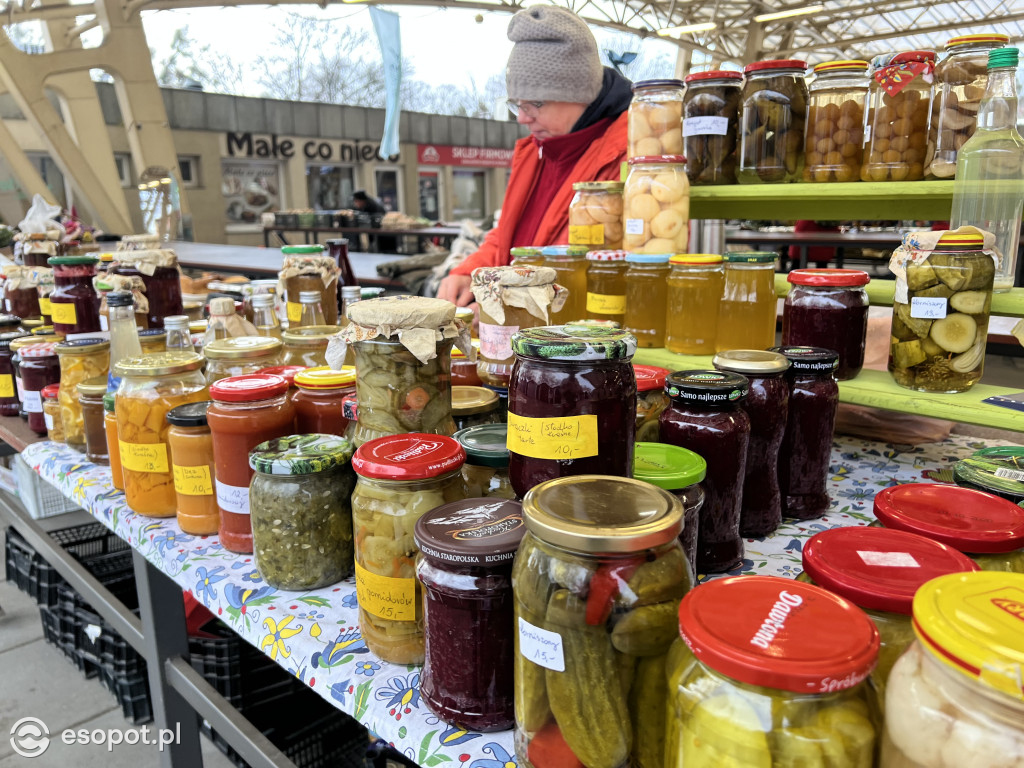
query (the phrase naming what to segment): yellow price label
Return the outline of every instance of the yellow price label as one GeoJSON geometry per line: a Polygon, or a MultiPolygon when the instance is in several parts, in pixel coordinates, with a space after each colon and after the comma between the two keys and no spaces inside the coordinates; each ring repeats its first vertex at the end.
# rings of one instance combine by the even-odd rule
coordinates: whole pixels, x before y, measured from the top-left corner
{"type": "Polygon", "coordinates": [[[290,301],[286,303],[287,317],[289,323],[297,323],[301,321],[302,308],[301,304],[290,301]]]}
{"type": "Polygon", "coordinates": [[[604,224],[595,224],[593,225],[569,225],[569,244],[576,245],[603,245],[605,242],[604,224]]]}
{"type": "Polygon", "coordinates": [[[596,414],[556,418],[536,418],[524,417],[508,412],[507,447],[509,451],[532,458],[558,460],[570,460],[598,455],[598,424],[596,414]]]}
{"type": "Polygon", "coordinates": [[[173,465],[174,486],[177,493],[192,496],[213,496],[213,483],[210,470],[208,465],[192,466],[185,466],[173,465]]]}
{"type": "Polygon", "coordinates": [[[51,303],[49,297],[39,297],[39,303],[40,313],[44,315],[51,315],[51,303]]]}
{"type": "Polygon", "coordinates": [[[15,397],[15,386],[13,376],[9,374],[5,375],[0,375],[0,397],[5,398],[11,398],[15,397]]]}
{"type": "Polygon", "coordinates": [[[119,442],[119,450],[123,469],[131,471],[153,473],[167,473],[169,469],[166,445],[162,443],[148,444],[140,444],[124,442],[119,442]]]}
{"type": "Polygon", "coordinates": [[[357,560],[355,564],[355,577],[358,602],[361,608],[380,618],[397,621],[415,621],[416,579],[388,577],[373,573],[361,566],[357,560]]]}
{"type": "Polygon", "coordinates": [[[612,295],[591,293],[587,292],[586,311],[601,314],[620,315],[625,313],[626,305],[626,295],[612,295]]]}
{"type": "Polygon", "coordinates": [[[66,325],[77,325],[77,320],[76,309],[74,303],[61,303],[51,302],[51,313],[52,323],[66,325]]]}

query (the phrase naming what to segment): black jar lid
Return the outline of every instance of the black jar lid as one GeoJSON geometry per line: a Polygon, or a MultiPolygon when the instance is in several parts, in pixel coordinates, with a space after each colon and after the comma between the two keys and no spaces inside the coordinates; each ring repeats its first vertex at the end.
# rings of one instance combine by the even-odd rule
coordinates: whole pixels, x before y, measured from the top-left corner
{"type": "Polygon", "coordinates": [[[11,331],[9,332],[0,333],[0,350],[6,351],[10,349],[10,344],[15,339],[32,335],[22,331],[11,331]]]}
{"type": "Polygon", "coordinates": [[[189,427],[199,427],[207,425],[207,411],[212,404],[212,401],[207,400],[180,405],[170,410],[167,414],[167,419],[168,423],[174,426],[189,427]]]}
{"type": "Polygon", "coordinates": [[[133,294],[129,291],[111,291],[106,294],[107,307],[120,307],[133,306],[134,302],[133,294]]]}
{"type": "Polygon", "coordinates": [[[439,564],[494,567],[511,561],[525,532],[521,502],[489,498],[477,498],[452,502],[438,507],[420,517],[415,524],[414,539],[425,558],[439,564]]]}
{"type": "Polygon", "coordinates": [[[822,375],[831,375],[839,365],[839,355],[836,351],[819,347],[795,346],[780,346],[771,348],[769,351],[780,353],[790,361],[790,371],[796,373],[812,373],[822,375]]]}
{"type": "Polygon", "coordinates": [[[0,314],[0,329],[7,329],[19,327],[22,323],[22,319],[15,315],[11,314],[0,314]]]}
{"type": "Polygon", "coordinates": [[[710,407],[721,407],[741,403],[745,398],[749,389],[749,381],[747,377],[737,373],[708,370],[688,370],[672,373],[666,378],[665,391],[672,399],[682,402],[710,407]]]}

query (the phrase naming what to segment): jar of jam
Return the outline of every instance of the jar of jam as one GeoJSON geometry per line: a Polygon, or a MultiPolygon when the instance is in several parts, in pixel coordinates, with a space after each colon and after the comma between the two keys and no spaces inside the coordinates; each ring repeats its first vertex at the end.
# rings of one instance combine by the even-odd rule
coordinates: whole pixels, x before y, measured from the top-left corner
{"type": "Polygon", "coordinates": [[[279,274],[279,289],[277,294],[284,300],[290,325],[294,328],[299,326],[301,321],[301,306],[298,295],[303,291],[319,291],[321,295],[321,304],[326,324],[333,326],[338,324],[338,297],[340,269],[335,259],[323,252],[324,248],[320,245],[300,245],[298,246],[286,246],[281,249],[283,255],[282,268],[279,274]]]}
{"type": "Polygon", "coordinates": [[[778,256],[773,252],[732,252],[724,255],[725,262],[723,295],[719,305],[715,345],[716,352],[738,349],[766,349],[774,345],[777,313],[777,298],[774,282],[775,261],[778,256]]]}
{"type": "Polygon", "coordinates": [[[85,435],[81,409],[78,399],[77,386],[80,382],[109,374],[109,341],[98,338],[85,338],[64,341],[55,345],[61,369],[60,387],[58,393],[63,440],[69,447],[82,451],[85,447],[85,435]]]}
{"type": "Polygon", "coordinates": [[[109,459],[104,422],[104,409],[103,400],[107,390],[107,377],[100,377],[80,382],[76,387],[80,406],[82,411],[85,436],[85,450],[86,458],[92,463],[105,466],[109,464],[109,459]]]}
{"type": "Polygon", "coordinates": [[[785,356],[791,364],[787,375],[790,391],[785,434],[779,454],[779,481],[784,517],[806,520],[823,517],[830,503],[827,487],[835,422],[838,408],[838,385],[833,374],[838,362],[838,354],[832,350],[815,347],[782,347],[770,350],[785,356]]]}
{"type": "MultiPolygon", "coordinates": [[[[9,345],[11,356],[11,361],[13,372],[15,390],[19,399],[22,403],[20,414],[24,419],[27,415],[24,406],[24,393],[21,369],[21,357],[20,350],[25,347],[35,343],[40,343],[29,332],[25,332],[26,334],[10,340],[9,345]]],[[[0,331],[0,334],[5,333],[9,333],[15,330],[13,327],[0,331]]]]}
{"type": "Polygon", "coordinates": [[[327,365],[326,352],[329,341],[338,331],[337,326],[315,326],[311,325],[291,329],[282,332],[282,338],[284,346],[281,364],[287,366],[322,367],[327,365]]]}
{"type": "Polygon", "coordinates": [[[667,283],[667,308],[665,346],[672,352],[693,355],[705,355],[714,353],[716,344],[719,306],[724,292],[723,256],[714,254],[676,254],[669,259],[671,270],[667,283]]]}
{"type": "Polygon", "coordinates": [[[181,275],[177,257],[173,250],[165,249],[119,251],[107,271],[107,275],[140,276],[145,286],[145,294],[148,305],[148,328],[163,328],[163,317],[183,314],[184,310],[180,279],[181,275]]]}
{"type": "Polygon", "coordinates": [[[794,59],[758,61],[743,68],[746,77],[742,88],[739,137],[739,168],[736,176],[740,184],[783,183],[798,181],[802,176],[804,157],[803,150],[808,94],[805,78],[806,62],[794,59]]]}
{"type": "Polygon", "coordinates": [[[521,503],[509,500],[499,501],[472,498],[443,505],[421,515],[414,525],[415,544],[419,549],[415,572],[423,588],[423,614],[425,629],[425,656],[420,689],[427,706],[442,720],[466,729],[488,732],[514,727],[514,686],[513,682],[515,626],[511,577],[514,557],[524,532],[521,503]]]}
{"type": "Polygon", "coordinates": [[[527,530],[516,555],[512,575],[517,627],[515,678],[516,749],[520,765],[597,766],[656,765],[664,747],[665,655],[677,634],[679,601],[694,585],[679,539],[683,524],[683,508],[677,496],[649,484],[628,478],[585,475],[551,480],[533,488],[523,500],[523,515],[527,530]]]}
{"type": "Polygon", "coordinates": [[[628,158],[664,155],[678,155],[683,153],[682,122],[684,84],[682,80],[668,79],[637,81],[632,86],[633,96],[628,113],[628,137],[627,154],[628,158]]]}
{"type": "Polygon", "coordinates": [[[19,400],[15,379],[15,373],[10,346],[15,339],[26,337],[30,339],[31,337],[21,331],[0,333],[0,416],[18,416],[21,411],[21,404],[19,400]]]}
{"type": "Polygon", "coordinates": [[[665,254],[686,253],[689,239],[689,185],[685,168],[685,159],[681,154],[631,157],[624,192],[624,249],[632,253],[665,254]]]}
{"type": "Polygon", "coordinates": [[[250,374],[267,367],[279,365],[283,344],[280,339],[256,336],[240,336],[212,341],[204,347],[204,353],[207,361],[206,370],[207,383],[211,384],[225,378],[250,374]]]}
{"type": "Polygon", "coordinates": [[[741,407],[749,389],[749,379],[739,374],[697,370],[673,373],[666,378],[665,390],[672,402],[660,417],[661,441],[693,451],[706,460],[708,469],[704,481],[705,501],[700,520],[697,558],[694,567],[698,574],[725,572],[736,566],[742,558],[744,550],[740,529],[742,494],[751,427],[749,418],[741,407]]]}
{"type": "Polygon", "coordinates": [[[295,408],[296,430],[298,434],[328,434],[344,437],[349,422],[342,413],[342,402],[345,397],[355,393],[356,369],[346,366],[340,371],[335,371],[325,366],[306,369],[296,373],[294,377],[297,390],[292,400],[295,408]]]}
{"type": "Polygon", "coordinates": [[[528,246],[526,247],[515,247],[510,249],[510,254],[513,266],[544,266],[544,258],[541,246],[528,246]]]}
{"type": "Polygon", "coordinates": [[[64,251],[58,239],[58,230],[52,230],[54,236],[50,237],[48,233],[31,233],[26,237],[22,247],[22,259],[25,265],[31,267],[45,267],[49,257],[60,255],[64,251]]]}
{"type": "Polygon", "coordinates": [[[21,347],[17,353],[20,358],[18,368],[21,384],[21,399],[29,428],[41,435],[47,434],[41,391],[50,384],[60,384],[60,364],[53,343],[31,343],[21,347]]]}
{"type": "Polygon", "coordinates": [[[659,435],[659,419],[661,414],[669,404],[669,400],[664,390],[665,379],[670,373],[667,369],[651,366],[633,365],[637,386],[636,442],[657,442],[659,435]]]}
{"type": "Polygon", "coordinates": [[[573,183],[574,196],[569,207],[569,244],[585,246],[590,250],[613,250],[622,248],[623,233],[622,222],[623,200],[623,183],[611,181],[589,181],[573,183]]]}
{"type": "Polygon", "coordinates": [[[212,535],[218,532],[220,515],[214,488],[215,466],[211,431],[208,424],[207,413],[212,401],[204,400],[177,406],[168,411],[168,442],[170,450],[176,499],[177,521],[183,532],[194,535],[212,535]]]}
{"type": "Polygon", "coordinates": [[[983,491],[1011,501],[1024,509],[1024,446],[995,446],[976,451],[971,456],[956,463],[953,472],[954,481],[957,485],[983,491]]]}
{"type": "Polygon", "coordinates": [[[451,391],[452,403],[452,415],[458,431],[470,426],[501,423],[501,419],[499,414],[500,404],[496,393],[484,387],[476,387],[454,386],[451,391]]]}
{"type": "Polygon", "coordinates": [[[740,523],[740,534],[746,538],[761,538],[774,532],[782,522],[782,507],[778,477],[778,460],[787,422],[789,399],[789,385],[784,375],[791,365],[786,357],[774,352],[751,350],[736,350],[717,354],[712,361],[717,370],[742,374],[749,380],[749,391],[742,407],[750,419],[750,433],[744,478],[740,523]]]}
{"type": "Polygon", "coordinates": [[[64,443],[63,424],[59,399],[59,384],[45,386],[41,393],[43,397],[44,419],[47,429],[47,439],[54,442],[64,443]]]}
{"type": "Polygon", "coordinates": [[[509,471],[513,488],[519,498],[536,485],[548,479],[583,474],[596,474],[629,477],[632,471],[636,413],[636,382],[630,361],[636,349],[636,338],[624,331],[568,325],[521,330],[512,337],[512,346],[517,358],[509,387],[508,425],[509,471]]]}
{"type": "Polygon", "coordinates": [[[473,342],[475,354],[471,357],[454,347],[451,352],[451,380],[452,386],[482,386],[482,381],[478,373],[478,341],[473,342]]]}
{"type": "Polygon", "coordinates": [[[790,272],[786,278],[792,287],[784,302],[782,333],[782,344],[788,346],[817,346],[836,350],[839,355],[839,364],[835,372],[836,380],[853,379],[863,367],[867,333],[869,300],[864,286],[870,281],[869,275],[861,270],[843,269],[797,269],[790,272]]]}
{"type": "Polygon", "coordinates": [[[113,487],[120,491],[124,491],[124,480],[120,457],[120,449],[118,437],[115,404],[115,394],[108,392],[103,398],[104,412],[104,428],[113,487]]]}
{"type": "Polygon", "coordinates": [[[162,328],[150,328],[138,330],[138,338],[143,355],[156,354],[166,352],[167,332],[162,328]]]}
{"type": "Polygon", "coordinates": [[[667,293],[667,281],[670,271],[669,262],[670,254],[649,254],[630,253],[627,257],[628,268],[625,279],[626,301],[624,329],[636,336],[638,347],[650,348],[663,347],[665,343],[667,293]]]}
{"type": "Polygon", "coordinates": [[[462,446],[453,438],[432,434],[411,433],[382,437],[365,443],[356,450],[352,463],[358,479],[352,497],[352,516],[355,539],[355,577],[359,608],[359,621],[363,636],[370,651],[386,661],[396,664],[421,664],[424,659],[422,596],[415,577],[415,561],[418,550],[411,535],[417,520],[433,508],[466,498],[460,472],[465,456],[462,446]]]}
{"type": "Polygon", "coordinates": [[[850,182],[858,179],[863,159],[863,135],[864,113],[868,90],[868,61],[841,60],[817,64],[814,68],[815,79],[809,88],[809,102],[803,180],[809,182],[850,182]]]}
{"type": "Polygon", "coordinates": [[[472,426],[459,430],[453,437],[459,441],[466,453],[466,460],[462,469],[467,498],[490,498],[513,499],[515,495],[510,482],[508,473],[509,453],[507,446],[507,424],[500,423],[472,426]]]}
{"type": "MultiPolygon", "coordinates": [[[[77,256],[53,257],[48,262],[53,268],[55,288],[50,295],[51,314],[55,332],[60,335],[100,332],[101,328],[99,320],[99,306],[100,302],[93,284],[98,260],[92,257],[77,256]]],[[[35,300],[38,306],[38,293],[35,300]]]]}
{"type": "Polygon", "coordinates": [[[248,463],[248,453],[257,445],[268,440],[289,435],[294,431],[294,408],[288,397],[288,383],[278,375],[250,374],[218,380],[210,386],[209,395],[213,402],[206,414],[212,437],[215,470],[214,483],[220,515],[219,537],[226,550],[247,555],[252,552],[252,529],[250,517],[249,487],[253,472],[248,463]]]}
{"type": "Polygon", "coordinates": [[[586,319],[591,319],[617,322],[621,326],[625,318],[626,296],[626,283],[625,278],[628,267],[626,260],[627,252],[620,250],[594,250],[587,254],[588,267],[587,278],[586,319]]]}
{"type": "Polygon", "coordinates": [[[39,267],[35,269],[35,274],[37,282],[37,292],[41,319],[44,325],[52,325],[52,311],[49,298],[55,287],[53,272],[52,268],[44,267],[39,267]]]}
{"type": "Polygon", "coordinates": [[[560,309],[551,306],[550,324],[562,324],[586,318],[587,270],[588,272],[587,246],[546,246],[541,250],[544,257],[544,267],[555,271],[554,282],[565,289],[565,297],[560,309]]]}
{"type": "Polygon", "coordinates": [[[686,91],[683,103],[684,154],[687,159],[686,168],[690,183],[694,185],[736,184],[736,157],[742,77],[741,72],[714,70],[686,75],[686,91]]]}
{"type": "Polygon", "coordinates": [[[29,267],[13,265],[3,265],[3,310],[24,320],[41,317],[38,301],[38,281],[37,270],[29,267]]]}

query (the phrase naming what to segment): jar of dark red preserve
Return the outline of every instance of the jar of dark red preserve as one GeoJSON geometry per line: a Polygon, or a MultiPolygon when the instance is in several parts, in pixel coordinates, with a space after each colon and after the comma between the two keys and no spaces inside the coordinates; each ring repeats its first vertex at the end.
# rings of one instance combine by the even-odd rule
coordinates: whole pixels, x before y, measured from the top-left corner
{"type": "Polygon", "coordinates": [[[60,384],[60,367],[53,343],[37,343],[24,346],[17,352],[20,358],[19,365],[22,384],[21,398],[23,408],[27,416],[27,423],[30,429],[40,435],[46,435],[47,431],[41,393],[43,388],[51,384],[60,384]]]}
{"type": "Polygon", "coordinates": [[[54,269],[54,289],[50,296],[51,314],[55,333],[65,336],[73,334],[101,332],[99,311],[100,301],[92,282],[96,274],[98,259],[90,257],[74,256],[65,257],[52,257],[47,261],[54,269]]]}
{"type": "Polygon", "coordinates": [[[0,416],[19,416],[21,409],[21,404],[19,400],[15,383],[14,368],[12,360],[12,353],[10,348],[12,340],[28,335],[20,331],[0,333],[0,416]]]}

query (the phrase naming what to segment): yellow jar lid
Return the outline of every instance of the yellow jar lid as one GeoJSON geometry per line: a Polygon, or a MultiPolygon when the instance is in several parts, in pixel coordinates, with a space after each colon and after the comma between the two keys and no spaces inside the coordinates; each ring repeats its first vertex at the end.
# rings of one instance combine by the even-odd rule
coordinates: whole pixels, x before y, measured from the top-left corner
{"type": "Polygon", "coordinates": [[[285,344],[295,347],[326,347],[330,338],[337,334],[340,330],[337,326],[324,325],[322,326],[304,326],[284,331],[282,337],[285,344]]]}
{"type": "Polygon", "coordinates": [[[20,324],[27,330],[31,332],[42,327],[44,322],[42,318],[37,318],[33,319],[22,319],[20,324]]]}
{"type": "Polygon", "coordinates": [[[942,663],[1020,701],[1024,701],[1022,678],[1024,674],[1024,574],[987,571],[944,575],[927,582],[916,592],[913,603],[914,632],[924,645],[942,663]]]}
{"type": "Polygon", "coordinates": [[[188,352],[173,351],[171,352],[162,352],[123,359],[114,366],[114,375],[129,377],[138,377],[159,376],[196,371],[202,367],[203,360],[200,355],[188,352]]]}
{"type": "Polygon", "coordinates": [[[869,62],[861,60],[838,60],[818,64],[813,67],[813,72],[816,74],[834,71],[866,72],[869,67],[869,62]]]}
{"type": "Polygon", "coordinates": [[[1004,46],[1010,41],[1007,35],[995,33],[989,33],[987,34],[979,34],[960,36],[949,39],[944,46],[947,50],[951,48],[986,43],[990,43],[1004,46]]]}
{"type": "Polygon", "coordinates": [[[487,412],[495,409],[499,406],[497,394],[492,390],[479,386],[456,385],[451,388],[452,412],[454,416],[465,416],[487,412]]]}
{"type": "Polygon", "coordinates": [[[951,247],[973,248],[980,249],[984,247],[984,237],[982,234],[966,233],[960,233],[952,231],[948,231],[941,235],[937,247],[941,248],[942,246],[951,247]]]}
{"type": "Polygon", "coordinates": [[[77,391],[79,395],[94,396],[102,396],[106,394],[108,385],[108,377],[104,375],[79,382],[76,386],[77,391]]]}
{"type": "Polygon", "coordinates": [[[193,334],[198,333],[202,333],[206,331],[208,324],[206,320],[201,320],[197,321],[193,321],[189,322],[189,332],[193,334]]]}
{"type": "Polygon", "coordinates": [[[213,341],[204,348],[204,353],[208,359],[244,359],[271,354],[280,350],[283,345],[282,341],[276,338],[259,336],[240,336],[213,341]]]}
{"type": "Polygon", "coordinates": [[[710,264],[721,263],[723,259],[722,255],[716,254],[678,254],[671,257],[669,261],[670,264],[710,264]]]}
{"type": "Polygon", "coordinates": [[[343,366],[339,372],[327,366],[318,366],[303,370],[295,375],[294,382],[299,388],[321,390],[344,388],[349,388],[356,383],[356,370],[354,366],[343,366]]]}

